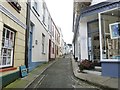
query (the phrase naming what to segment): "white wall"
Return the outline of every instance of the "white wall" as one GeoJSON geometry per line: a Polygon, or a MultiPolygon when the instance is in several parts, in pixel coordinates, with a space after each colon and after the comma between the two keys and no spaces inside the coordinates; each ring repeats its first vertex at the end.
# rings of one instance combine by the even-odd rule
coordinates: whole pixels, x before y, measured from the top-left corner
{"type": "Polygon", "coordinates": [[[78,43],[78,36],[75,41],[75,57],[79,57],[79,54],[78,45],[79,41],[78,43]]]}
{"type": "MultiPolygon", "coordinates": [[[[30,11],[30,19],[33,24],[34,24],[33,37],[33,42],[32,46],[34,46],[34,48],[32,48],[32,62],[37,62],[48,61],[48,57],[49,47],[49,42],[50,36],[47,31],[48,31],[47,28],[48,27],[45,27],[42,23],[41,25],[42,21],[41,19],[42,15],[42,7],[43,2],[40,0],[38,3],[38,11],[40,15],[40,17],[38,16],[32,7],[31,5],[32,11],[30,11]],[[42,53],[42,32],[45,36],[45,54],[42,53]],[[38,42],[38,43],[36,46],[35,41],[36,39],[38,42]],[[39,12],[40,10],[41,12],[39,12]]],[[[35,2],[32,2],[32,6],[33,4],[35,2]]],[[[47,18],[47,15],[46,16],[47,18]]]]}
{"type": "Polygon", "coordinates": [[[85,20],[84,22],[80,22],[79,26],[79,30],[80,36],[79,34],[80,38],[80,46],[81,50],[80,48],[81,52],[81,59],[88,59],[88,50],[87,37],[87,22],[85,20]]]}

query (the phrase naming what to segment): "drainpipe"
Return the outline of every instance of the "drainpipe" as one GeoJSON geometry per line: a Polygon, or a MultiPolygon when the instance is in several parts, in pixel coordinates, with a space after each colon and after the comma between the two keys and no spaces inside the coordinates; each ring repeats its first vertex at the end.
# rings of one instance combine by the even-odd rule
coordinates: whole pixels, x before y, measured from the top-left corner
{"type": "Polygon", "coordinates": [[[76,46],[75,48],[75,41],[74,44],[74,60],[75,58],[75,53],[76,49],[75,51],[76,46]]]}
{"type": "Polygon", "coordinates": [[[29,49],[29,45],[28,47],[29,43],[28,45],[29,41],[29,33],[30,19],[30,2],[31,1],[27,0],[27,4],[26,2],[27,6],[26,19],[26,28],[25,41],[25,63],[27,70],[28,68],[28,55],[29,51],[28,53],[29,49]]]}

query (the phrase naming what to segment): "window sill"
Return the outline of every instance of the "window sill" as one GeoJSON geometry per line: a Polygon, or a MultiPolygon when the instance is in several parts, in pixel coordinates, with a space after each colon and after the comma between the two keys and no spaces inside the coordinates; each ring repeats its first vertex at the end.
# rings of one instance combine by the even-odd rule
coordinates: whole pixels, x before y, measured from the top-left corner
{"type": "Polygon", "coordinates": [[[18,68],[16,67],[11,67],[13,68],[8,68],[0,69],[0,72],[11,71],[12,70],[16,70],[18,68]]]}

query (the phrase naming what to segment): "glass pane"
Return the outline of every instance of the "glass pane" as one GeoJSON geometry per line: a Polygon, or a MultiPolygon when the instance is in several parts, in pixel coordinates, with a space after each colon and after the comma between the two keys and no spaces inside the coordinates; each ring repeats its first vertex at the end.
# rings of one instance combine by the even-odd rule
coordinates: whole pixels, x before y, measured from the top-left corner
{"type": "Polygon", "coordinates": [[[8,57],[11,57],[11,50],[9,48],[8,53],[8,57]]]}
{"type": "Polygon", "coordinates": [[[7,48],[3,49],[3,56],[7,56],[7,49],[5,49],[7,48]]]}
{"type": "Polygon", "coordinates": [[[4,46],[5,38],[5,27],[3,30],[3,35],[2,42],[2,46],[4,46]]]}
{"type": "Polygon", "coordinates": [[[120,27],[118,27],[120,24],[120,18],[118,18],[118,10],[115,10],[111,11],[101,14],[101,22],[102,36],[102,50],[103,48],[102,53],[103,59],[120,59],[120,47],[119,49],[120,45],[120,39],[119,41],[120,37],[119,38],[120,34],[120,27]]]}
{"type": "Polygon", "coordinates": [[[2,57],[0,57],[0,65],[2,65],[2,57]]]}
{"type": "Polygon", "coordinates": [[[3,37],[5,37],[5,31],[6,31],[4,27],[3,32],[3,37]]]}
{"type": "Polygon", "coordinates": [[[6,47],[10,46],[9,45],[9,41],[10,40],[6,39],[4,45],[6,47]]]}
{"type": "Polygon", "coordinates": [[[2,65],[6,65],[6,62],[7,58],[5,57],[3,57],[3,60],[2,65]]]}
{"type": "Polygon", "coordinates": [[[7,65],[11,64],[11,57],[8,57],[7,61],[7,65]]]}
{"type": "Polygon", "coordinates": [[[13,40],[13,32],[11,32],[10,40],[13,40]]]}
{"type": "Polygon", "coordinates": [[[8,39],[10,36],[10,31],[7,30],[6,38],[8,39]]]}
{"type": "Polygon", "coordinates": [[[4,45],[5,41],[5,38],[3,38],[2,41],[2,47],[4,47],[5,43],[4,45]]]}

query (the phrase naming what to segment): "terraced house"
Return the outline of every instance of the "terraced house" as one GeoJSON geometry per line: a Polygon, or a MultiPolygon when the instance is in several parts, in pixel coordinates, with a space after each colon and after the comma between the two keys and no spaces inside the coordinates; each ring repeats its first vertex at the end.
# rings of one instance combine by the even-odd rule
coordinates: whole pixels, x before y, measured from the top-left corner
{"type": "Polygon", "coordinates": [[[19,66],[24,65],[25,63],[25,41],[26,23],[26,11],[27,9],[26,0],[24,0],[24,4],[23,2],[19,2],[18,0],[14,0],[14,2],[10,2],[9,0],[1,0],[0,3],[0,81],[1,79],[0,83],[3,83],[0,85],[4,86],[11,82],[12,81],[19,77],[19,66]]]}
{"type": "Polygon", "coordinates": [[[44,0],[31,0],[31,1],[29,0],[29,7],[30,7],[28,11],[29,16],[28,14],[29,19],[27,19],[28,21],[28,25],[27,25],[29,29],[28,30],[28,34],[27,38],[28,38],[27,42],[28,52],[26,56],[27,57],[29,58],[26,58],[26,65],[29,71],[30,71],[39,65],[44,62],[48,62],[49,60],[49,46],[50,32],[49,17],[49,13],[47,9],[46,2],[45,4],[44,0]]]}

